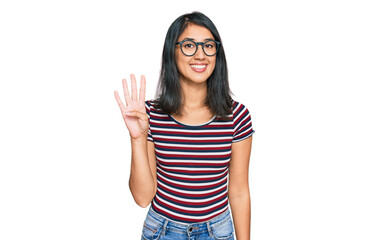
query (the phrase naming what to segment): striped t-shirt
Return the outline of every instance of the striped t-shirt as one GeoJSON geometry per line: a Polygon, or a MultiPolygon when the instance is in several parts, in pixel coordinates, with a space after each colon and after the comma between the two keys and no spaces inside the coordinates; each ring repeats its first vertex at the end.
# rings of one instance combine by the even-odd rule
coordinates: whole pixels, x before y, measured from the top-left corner
{"type": "Polygon", "coordinates": [[[207,221],[228,209],[227,182],[232,143],[240,141],[249,137],[254,133],[252,126],[250,113],[244,105],[235,101],[233,105],[233,111],[228,117],[232,120],[227,121],[215,116],[209,122],[199,125],[187,125],[179,122],[169,115],[163,113],[154,107],[153,101],[146,101],[146,109],[149,119],[149,126],[148,141],[154,142],[155,148],[157,171],[157,191],[151,205],[154,211],[163,216],[178,222],[191,223],[207,221]]]}

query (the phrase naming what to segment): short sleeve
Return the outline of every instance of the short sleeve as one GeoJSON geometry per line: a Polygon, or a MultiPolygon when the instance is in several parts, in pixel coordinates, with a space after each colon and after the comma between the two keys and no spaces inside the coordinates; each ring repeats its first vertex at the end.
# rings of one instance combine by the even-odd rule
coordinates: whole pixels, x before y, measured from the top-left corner
{"type": "Polygon", "coordinates": [[[243,104],[236,102],[234,104],[233,116],[234,128],[233,138],[232,142],[238,142],[243,140],[252,136],[255,131],[253,130],[252,125],[251,117],[250,113],[246,107],[243,104]]]}
{"type": "Polygon", "coordinates": [[[151,105],[150,101],[146,101],[145,103],[146,111],[148,117],[149,123],[148,135],[147,140],[153,142],[153,140],[151,132],[150,117],[151,119],[151,109],[152,105],[151,105]]]}

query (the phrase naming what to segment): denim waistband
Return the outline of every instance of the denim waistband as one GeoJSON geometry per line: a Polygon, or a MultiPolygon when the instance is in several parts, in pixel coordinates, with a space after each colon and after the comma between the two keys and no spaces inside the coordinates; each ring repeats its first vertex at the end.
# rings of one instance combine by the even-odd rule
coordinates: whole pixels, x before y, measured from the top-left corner
{"type": "Polygon", "coordinates": [[[209,229],[211,225],[217,225],[221,224],[226,220],[230,219],[230,212],[229,208],[217,216],[209,220],[203,222],[189,223],[185,223],[177,222],[175,221],[162,216],[157,213],[150,207],[148,213],[151,217],[164,224],[164,221],[166,226],[174,231],[181,232],[189,231],[191,227],[192,228],[194,229],[194,232],[197,232],[199,228],[201,231],[205,231],[205,230],[209,231],[211,229],[209,229]]]}

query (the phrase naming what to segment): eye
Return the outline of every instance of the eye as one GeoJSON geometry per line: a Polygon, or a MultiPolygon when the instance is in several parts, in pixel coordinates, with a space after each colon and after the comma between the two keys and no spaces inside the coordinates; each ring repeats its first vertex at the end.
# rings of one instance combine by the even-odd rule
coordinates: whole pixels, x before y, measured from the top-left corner
{"type": "Polygon", "coordinates": [[[204,46],[207,48],[214,48],[214,45],[209,43],[204,46]]]}
{"type": "Polygon", "coordinates": [[[206,48],[211,49],[215,48],[215,43],[211,41],[207,42],[206,42],[204,46],[206,48]]]}
{"type": "Polygon", "coordinates": [[[189,48],[187,49],[192,48],[195,46],[191,43],[184,43],[183,46],[185,48],[189,48]]]}

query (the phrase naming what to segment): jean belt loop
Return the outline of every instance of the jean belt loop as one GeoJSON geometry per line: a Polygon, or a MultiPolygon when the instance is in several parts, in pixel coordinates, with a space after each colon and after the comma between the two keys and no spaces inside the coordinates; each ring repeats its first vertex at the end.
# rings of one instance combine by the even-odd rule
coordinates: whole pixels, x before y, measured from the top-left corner
{"type": "Polygon", "coordinates": [[[212,237],[212,231],[210,225],[210,221],[207,221],[207,226],[208,232],[210,237],[212,237]]]}
{"type": "Polygon", "coordinates": [[[166,231],[166,227],[168,223],[168,221],[170,220],[166,219],[164,224],[163,227],[162,231],[162,235],[165,236],[166,231]]]}

